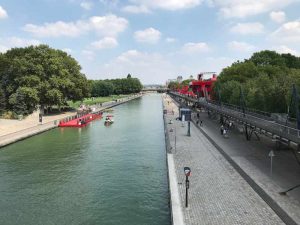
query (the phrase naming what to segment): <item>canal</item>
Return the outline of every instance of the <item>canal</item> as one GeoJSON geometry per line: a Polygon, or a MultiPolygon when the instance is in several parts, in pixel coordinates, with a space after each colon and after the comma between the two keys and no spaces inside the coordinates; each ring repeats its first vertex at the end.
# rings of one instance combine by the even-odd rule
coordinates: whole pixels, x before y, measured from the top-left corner
{"type": "Polygon", "coordinates": [[[44,225],[78,225],[94,224],[109,225],[170,225],[169,202],[164,133],[161,96],[156,94],[146,96],[114,108],[113,112],[115,123],[109,127],[104,127],[104,120],[94,121],[86,127],[81,129],[73,128],[55,129],[0,149],[0,224],[11,225],[35,225],[39,224],[44,225]]]}

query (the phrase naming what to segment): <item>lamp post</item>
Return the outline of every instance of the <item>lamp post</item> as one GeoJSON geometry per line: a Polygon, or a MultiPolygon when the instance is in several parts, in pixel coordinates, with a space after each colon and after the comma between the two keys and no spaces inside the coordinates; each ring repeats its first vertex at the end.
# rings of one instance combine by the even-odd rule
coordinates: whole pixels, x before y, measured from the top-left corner
{"type": "Polygon", "coordinates": [[[186,197],[185,206],[187,209],[188,205],[188,194],[189,184],[189,180],[188,178],[191,174],[191,169],[188,167],[184,167],[184,171],[186,178],[186,197]]]}

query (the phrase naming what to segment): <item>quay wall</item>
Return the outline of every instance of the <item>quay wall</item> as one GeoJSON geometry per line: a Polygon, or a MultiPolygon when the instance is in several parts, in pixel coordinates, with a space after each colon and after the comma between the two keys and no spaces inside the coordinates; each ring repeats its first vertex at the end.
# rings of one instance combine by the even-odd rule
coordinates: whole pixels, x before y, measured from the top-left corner
{"type": "Polygon", "coordinates": [[[167,101],[168,100],[163,97],[167,95],[163,95],[162,103],[163,105],[163,113],[164,129],[165,137],[167,160],[168,178],[168,182],[170,198],[171,223],[173,225],[185,225],[181,204],[179,191],[178,182],[177,178],[176,173],[174,158],[172,152],[172,146],[170,142],[170,136],[169,138],[170,132],[168,129],[167,120],[165,112],[165,110],[168,111],[167,106],[167,101]]]}

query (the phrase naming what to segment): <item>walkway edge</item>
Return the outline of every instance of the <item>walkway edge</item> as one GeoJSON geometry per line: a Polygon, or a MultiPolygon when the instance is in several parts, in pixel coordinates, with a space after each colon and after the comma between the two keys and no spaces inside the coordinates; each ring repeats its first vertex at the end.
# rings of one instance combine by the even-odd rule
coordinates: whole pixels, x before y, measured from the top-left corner
{"type": "Polygon", "coordinates": [[[8,139],[8,140],[1,143],[0,144],[0,148],[1,148],[14,143],[17,142],[18,142],[31,137],[42,133],[46,132],[55,128],[57,128],[57,125],[54,125],[54,122],[53,125],[50,126],[45,128],[38,129],[38,130],[26,133],[23,135],[18,136],[14,138],[8,139]]]}
{"type": "MultiPolygon", "coordinates": [[[[168,172],[168,181],[170,201],[171,221],[172,225],[185,225],[184,218],[182,210],[180,197],[176,172],[174,158],[172,153],[171,152],[172,147],[171,146],[169,137],[169,133],[168,129],[165,115],[163,113],[164,131],[165,135],[166,153],[166,160],[168,172]]],[[[163,109],[165,109],[165,107],[163,99],[162,100],[163,109]]]]}
{"type": "Polygon", "coordinates": [[[183,213],[182,211],[180,197],[179,193],[178,184],[177,178],[175,170],[174,159],[172,154],[168,153],[167,155],[168,171],[169,183],[170,195],[170,199],[172,219],[172,224],[175,225],[184,225],[183,213]]]}

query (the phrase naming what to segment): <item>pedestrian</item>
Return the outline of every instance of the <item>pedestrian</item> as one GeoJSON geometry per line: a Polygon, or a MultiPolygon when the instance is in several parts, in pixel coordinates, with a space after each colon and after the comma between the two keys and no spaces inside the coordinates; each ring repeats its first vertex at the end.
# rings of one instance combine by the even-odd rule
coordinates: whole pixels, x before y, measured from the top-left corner
{"type": "Polygon", "coordinates": [[[203,124],[203,121],[201,119],[200,121],[200,126],[204,125],[203,124]]]}
{"type": "Polygon", "coordinates": [[[222,124],[220,128],[221,135],[223,135],[224,127],[222,124]]]}
{"type": "Polygon", "coordinates": [[[227,129],[224,129],[223,132],[223,136],[224,138],[228,138],[227,131],[227,129]]]}
{"type": "Polygon", "coordinates": [[[199,123],[199,120],[196,121],[197,127],[199,123]]]}
{"type": "Polygon", "coordinates": [[[200,116],[199,111],[197,114],[197,117],[199,120],[200,116]]]}

